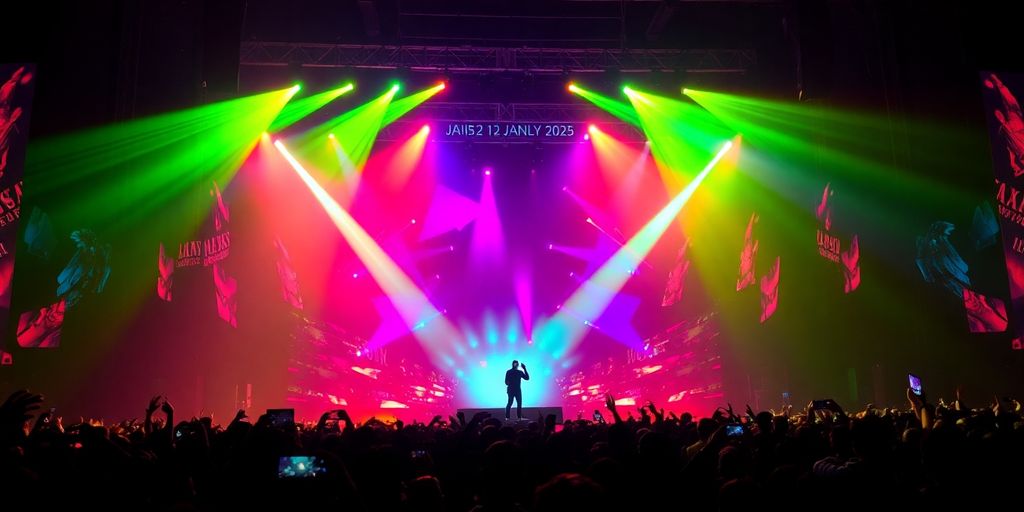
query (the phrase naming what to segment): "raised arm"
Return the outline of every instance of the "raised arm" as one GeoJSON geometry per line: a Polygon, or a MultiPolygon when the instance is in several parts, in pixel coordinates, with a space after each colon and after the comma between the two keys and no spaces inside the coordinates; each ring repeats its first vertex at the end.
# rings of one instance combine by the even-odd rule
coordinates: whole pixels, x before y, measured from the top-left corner
{"type": "Polygon", "coordinates": [[[530,380],[529,375],[525,364],[522,364],[523,376],[523,380],[530,380]]]}
{"type": "Polygon", "coordinates": [[[622,423],[622,419],[616,407],[615,400],[611,394],[607,394],[605,404],[608,410],[612,413],[615,423],[622,423]]]}

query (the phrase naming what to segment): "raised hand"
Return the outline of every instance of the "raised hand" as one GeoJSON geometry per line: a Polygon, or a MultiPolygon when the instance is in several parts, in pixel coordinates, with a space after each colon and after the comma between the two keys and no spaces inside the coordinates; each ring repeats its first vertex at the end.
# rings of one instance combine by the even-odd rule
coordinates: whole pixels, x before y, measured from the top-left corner
{"type": "Polygon", "coordinates": [[[612,395],[610,394],[606,394],[606,398],[605,403],[607,409],[614,413],[616,410],[616,406],[615,401],[612,395]]]}
{"type": "Polygon", "coordinates": [[[637,408],[639,415],[640,413],[642,423],[647,424],[651,423],[650,422],[650,416],[648,413],[647,409],[644,407],[639,407],[637,408]]]}
{"type": "MultiPolygon", "coordinates": [[[[325,428],[333,412],[331,411],[325,411],[320,417],[317,423],[316,428],[317,430],[321,430],[325,428]]],[[[243,411],[238,411],[241,412],[243,411]]]]}
{"type": "Polygon", "coordinates": [[[26,390],[20,390],[12,393],[0,407],[0,422],[5,427],[16,427],[20,429],[24,427],[24,423],[32,418],[35,411],[40,408],[40,404],[43,400],[43,396],[38,394],[33,394],[26,390]]]}
{"type": "Polygon", "coordinates": [[[918,395],[911,390],[913,389],[907,388],[906,395],[912,409],[914,410],[915,414],[919,416],[921,411],[924,407],[926,403],[924,394],[923,390],[921,395],[918,395]]]}
{"type": "Polygon", "coordinates": [[[163,396],[157,395],[150,400],[146,410],[147,417],[151,415],[160,407],[160,402],[163,396]]]}
{"type": "Polygon", "coordinates": [[[621,423],[622,419],[617,409],[614,397],[610,394],[606,394],[605,404],[608,410],[611,412],[616,423],[621,423]]]}
{"type": "Polygon", "coordinates": [[[174,410],[173,406],[164,398],[162,405],[161,403],[160,409],[169,417],[173,416],[174,410]]]}
{"type": "Polygon", "coordinates": [[[32,428],[32,436],[39,432],[47,428],[50,424],[52,419],[49,410],[40,414],[32,428]]]}
{"type": "Polygon", "coordinates": [[[831,399],[827,399],[827,404],[828,410],[837,415],[841,416],[845,416],[845,412],[837,402],[831,399]]]}

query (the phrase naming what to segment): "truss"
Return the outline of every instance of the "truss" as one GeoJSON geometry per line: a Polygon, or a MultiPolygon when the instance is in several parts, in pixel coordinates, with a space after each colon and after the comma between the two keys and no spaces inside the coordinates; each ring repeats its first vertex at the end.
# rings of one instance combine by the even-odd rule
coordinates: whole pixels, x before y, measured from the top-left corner
{"type": "Polygon", "coordinates": [[[273,42],[251,41],[241,43],[240,61],[243,66],[285,66],[296,64],[307,67],[329,67],[363,69],[407,69],[414,71],[461,73],[487,72],[582,73],[615,70],[625,73],[665,72],[744,73],[756,62],[755,51],[747,49],[578,49],[556,48],[505,48],[462,46],[403,46],[273,42]]]}

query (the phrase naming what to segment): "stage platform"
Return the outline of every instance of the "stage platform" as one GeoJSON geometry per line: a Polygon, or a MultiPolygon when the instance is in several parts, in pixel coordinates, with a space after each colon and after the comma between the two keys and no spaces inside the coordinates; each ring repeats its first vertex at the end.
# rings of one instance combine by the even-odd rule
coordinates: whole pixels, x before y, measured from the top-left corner
{"type": "MultiPolygon", "coordinates": [[[[563,419],[563,412],[561,407],[522,407],[523,416],[522,421],[534,421],[538,419],[538,414],[543,415],[545,417],[550,414],[555,414],[556,423],[562,423],[563,419]]],[[[481,411],[489,413],[493,418],[504,419],[504,407],[500,408],[472,408],[458,409],[458,411],[464,414],[467,420],[473,417],[476,413],[481,411]]],[[[515,407],[513,406],[510,415],[513,421],[517,420],[515,407]]]]}

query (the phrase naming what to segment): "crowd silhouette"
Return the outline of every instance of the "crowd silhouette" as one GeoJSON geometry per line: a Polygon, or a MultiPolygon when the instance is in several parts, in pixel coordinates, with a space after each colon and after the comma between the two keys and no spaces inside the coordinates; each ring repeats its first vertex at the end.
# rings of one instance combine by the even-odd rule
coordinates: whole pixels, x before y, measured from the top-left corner
{"type": "Polygon", "coordinates": [[[575,419],[557,425],[553,415],[511,425],[485,414],[390,423],[374,419],[356,425],[344,410],[326,412],[317,423],[280,422],[264,414],[252,423],[242,410],[225,426],[206,416],[177,422],[172,404],[159,395],[150,401],[142,418],[111,424],[86,419],[72,424],[46,410],[43,396],[26,391],[14,392],[0,407],[0,501],[10,506],[98,506],[106,509],[195,510],[300,510],[311,506],[341,510],[514,511],[622,510],[632,507],[663,510],[768,510],[793,507],[832,510],[919,508],[939,510],[985,505],[1018,510],[1022,501],[1017,487],[1024,475],[1024,426],[1020,402],[1001,397],[973,409],[958,399],[934,403],[908,390],[906,406],[846,412],[833,400],[812,401],[804,410],[734,411],[730,404],[706,419],[666,412],[652,404],[626,411],[606,396],[610,422],[575,419]]]}

